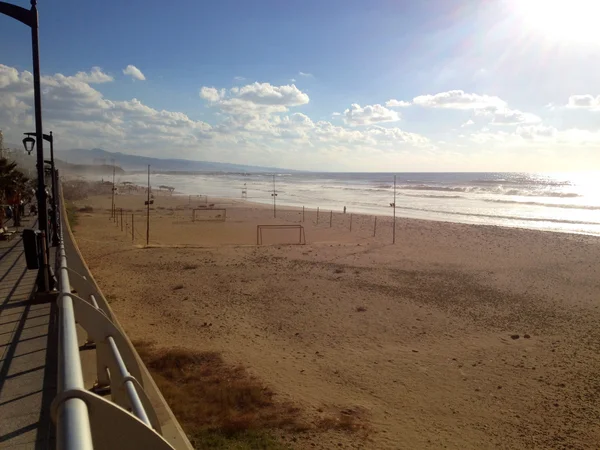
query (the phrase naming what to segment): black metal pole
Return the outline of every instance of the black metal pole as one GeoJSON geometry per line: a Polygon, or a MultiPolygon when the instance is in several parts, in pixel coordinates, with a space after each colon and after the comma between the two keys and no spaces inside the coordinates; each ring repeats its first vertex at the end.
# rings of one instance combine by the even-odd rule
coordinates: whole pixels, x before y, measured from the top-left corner
{"type": "Polygon", "coordinates": [[[53,133],[51,130],[49,134],[50,149],[51,153],[52,187],[52,193],[53,229],[52,242],[53,246],[59,246],[58,225],[58,218],[57,201],[56,199],[58,191],[57,186],[57,179],[56,174],[54,154],[53,143],[53,133]]]}
{"type": "MultiPolygon", "coordinates": [[[[34,98],[36,143],[37,149],[37,165],[38,187],[37,191],[38,211],[38,226],[41,233],[45,240],[46,248],[48,247],[47,239],[48,233],[48,226],[47,205],[44,178],[43,131],[42,120],[41,92],[39,54],[38,19],[38,14],[35,0],[32,0],[31,17],[32,50],[33,68],[34,98]]],[[[46,263],[40,270],[40,277],[43,282],[42,288],[47,292],[49,287],[49,268],[46,263]]]]}

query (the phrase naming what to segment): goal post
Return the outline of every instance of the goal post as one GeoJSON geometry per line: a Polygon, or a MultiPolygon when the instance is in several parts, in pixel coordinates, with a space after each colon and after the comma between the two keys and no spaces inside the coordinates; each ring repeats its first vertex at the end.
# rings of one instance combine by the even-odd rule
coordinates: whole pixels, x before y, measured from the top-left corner
{"type": "Polygon", "coordinates": [[[304,227],[301,225],[296,224],[294,225],[257,225],[257,245],[262,245],[263,241],[263,230],[288,230],[291,232],[287,235],[293,235],[298,237],[298,242],[292,242],[289,244],[300,245],[305,245],[306,241],[304,227]],[[294,231],[297,230],[297,233],[294,231]]]}

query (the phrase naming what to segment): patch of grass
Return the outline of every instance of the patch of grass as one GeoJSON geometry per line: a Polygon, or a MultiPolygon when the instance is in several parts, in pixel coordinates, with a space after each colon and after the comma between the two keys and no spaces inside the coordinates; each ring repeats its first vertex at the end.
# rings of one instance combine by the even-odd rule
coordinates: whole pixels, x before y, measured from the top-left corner
{"type": "Polygon", "coordinates": [[[291,447],[278,441],[270,433],[263,431],[251,430],[239,433],[225,433],[218,431],[205,430],[191,437],[192,445],[196,448],[200,449],[233,450],[286,450],[291,449],[291,447]]]}
{"type": "Polygon", "coordinates": [[[344,273],[344,269],[342,268],[336,268],[334,272],[334,273],[339,274],[344,273]]]}
{"type": "Polygon", "coordinates": [[[356,312],[366,312],[367,310],[367,308],[363,306],[359,306],[355,308],[356,312]]]}
{"type": "Polygon", "coordinates": [[[227,365],[218,352],[200,352],[182,348],[159,349],[151,342],[137,340],[134,344],[138,353],[150,371],[157,385],[195,448],[203,449],[252,450],[287,450],[292,448],[275,437],[282,431],[294,434],[311,430],[322,431],[331,430],[367,434],[368,427],[361,411],[357,409],[346,409],[335,411],[320,419],[312,425],[308,425],[303,419],[299,408],[290,403],[275,401],[275,393],[247,372],[243,367],[227,365]]]}
{"type": "Polygon", "coordinates": [[[243,367],[233,367],[226,364],[217,352],[200,352],[179,348],[165,350],[155,349],[152,343],[142,341],[135,343],[135,347],[151,372],[158,386],[177,418],[196,448],[252,449],[278,450],[287,448],[273,437],[273,430],[284,429],[291,431],[302,431],[308,428],[300,419],[300,410],[292,405],[275,402],[273,392],[246,372],[243,367]]]}
{"type": "Polygon", "coordinates": [[[78,212],[89,213],[93,212],[94,210],[92,206],[87,205],[87,206],[82,207],[77,210],[78,212]]]}

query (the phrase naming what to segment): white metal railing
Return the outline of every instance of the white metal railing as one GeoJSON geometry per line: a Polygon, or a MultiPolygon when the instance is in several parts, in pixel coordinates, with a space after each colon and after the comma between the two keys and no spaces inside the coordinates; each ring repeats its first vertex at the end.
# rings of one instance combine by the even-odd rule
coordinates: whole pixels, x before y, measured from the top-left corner
{"type": "Polygon", "coordinates": [[[61,226],[58,256],[58,274],[59,295],[57,300],[59,312],[58,331],[58,378],[57,397],[64,394],[63,401],[56,405],[57,411],[56,419],[57,433],[57,445],[58,449],[74,450],[78,449],[87,450],[93,448],[88,406],[83,399],[74,394],[85,390],[80,357],[72,295],[71,294],[64,241],[61,226]]]}
{"type": "MultiPolygon", "coordinates": [[[[161,435],[161,426],[156,413],[141,383],[142,379],[140,364],[131,345],[114,321],[108,308],[102,310],[99,300],[106,304],[104,299],[87,277],[67,266],[67,252],[65,242],[73,244],[70,240],[66,241],[62,231],[66,228],[66,211],[61,201],[59,234],[60,240],[57,255],[58,303],[58,379],[57,394],[52,406],[52,415],[56,424],[57,450],[126,449],[174,449],[161,435]],[[88,344],[96,345],[96,386],[110,390],[111,401],[85,389],[77,330],[79,324],[88,334],[88,344]]],[[[187,448],[187,439],[183,437],[183,447],[187,448]]],[[[75,257],[74,261],[82,263],[75,257]]]]}

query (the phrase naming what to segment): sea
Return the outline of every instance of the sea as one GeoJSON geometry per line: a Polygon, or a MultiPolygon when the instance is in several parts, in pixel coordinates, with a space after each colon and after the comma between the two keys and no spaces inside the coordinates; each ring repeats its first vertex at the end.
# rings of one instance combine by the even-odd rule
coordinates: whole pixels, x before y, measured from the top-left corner
{"type": "MultiPolygon", "coordinates": [[[[392,216],[394,201],[396,205],[396,216],[431,220],[525,228],[561,232],[600,235],[600,172],[562,173],[544,174],[528,173],[352,173],[281,172],[273,174],[259,173],[227,173],[193,174],[151,173],[151,187],[156,190],[161,186],[173,186],[179,194],[241,199],[245,189],[247,201],[272,204],[275,191],[277,205],[313,208],[324,210],[342,211],[345,206],[349,212],[392,216]]],[[[120,176],[119,182],[128,181],[144,186],[147,181],[147,174],[131,173],[120,176]]]]}

